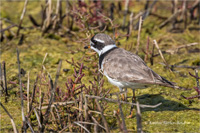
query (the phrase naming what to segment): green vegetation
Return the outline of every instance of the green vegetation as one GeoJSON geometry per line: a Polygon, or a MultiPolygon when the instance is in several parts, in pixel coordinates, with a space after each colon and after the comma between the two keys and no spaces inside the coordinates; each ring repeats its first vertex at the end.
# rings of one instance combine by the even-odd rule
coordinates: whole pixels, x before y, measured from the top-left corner
{"type": "MultiPolygon", "coordinates": [[[[65,60],[72,61],[72,57],[75,62],[83,63],[88,68],[82,70],[85,75],[82,79],[82,81],[87,87],[90,85],[90,81],[94,81],[92,72],[98,69],[98,54],[88,54],[88,51],[83,48],[86,45],[80,39],[87,39],[86,31],[75,31],[77,29],[81,29],[76,25],[74,23],[74,34],[66,33],[64,37],[56,33],[49,32],[42,36],[41,30],[37,28],[30,29],[30,28],[20,30],[20,34],[24,34],[24,39],[22,44],[18,45],[21,36],[19,36],[9,40],[9,36],[13,37],[10,31],[5,31],[5,35],[8,36],[8,40],[4,39],[1,43],[1,62],[5,61],[9,92],[8,102],[5,103],[5,98],[4,93],[0,99],[2,103],[8,110],[14,119],[18,130],[21,131],[22,122],[21,113],[18,72],[16,48],[18,48],[20,52],[21,67],[27,72],[22,78],[22,82],[26,87],[27,85],[28,72],[30,72],[30,91],[32,92],[36,75],[41,74],[42,62],[45,55],[48,52],[44,65],[46,69],[45,73],[49,72],[53,80],[55,79],[57,67],[60,59],[62,59],[62,66],[57,85],[61,90],[65,91],[67,90],[65,84],[68,78],[73,77],[74,67],[65,60]],[[64,72],[63,69],[69,69],[69,72],[64,72]],[[12,85],[11,82],[17,83],[12,85]]],[[[176,83],[180,86],[187,88],[191,88],[191,90],[180,90],[157,86],[152,86],[145,89],[140,89],[136,90],[136,96],[139,100],[140,104],[151,105],[162,103],[162,105],[153,109],[149,108],[141,108],[142,122],[143,132],[199,132],[200,122],[199,111],[195,110],[200,108],[199,99],[186,100],[181,95],[188,97],[197,95],[197,92],[192,88],[196,86],[196,80],[188,74],[190,73],[194,74],[194,70],[186,68],[173,68],[173,73],[168,70],[164,64],[162,59],[159,54],[157,49],[155,47],[154,53],[159,55],[153,58],[154,65],[151,65],[150,60],[150,53],[148,56],[147,65],[151,67],[154,71],[169,80],[176,83]]],[[[199,43],[199,30],[188,30],[193,27],[200,27],[196,25],[196,21],[189,22],[187,29],[180,33],[175,33],[169,32],[169,25],[160,30],[158,26],[163,20],[153,16],[149,16],[143,22],[141,34],[139,56],[144,59],[145,55],[147,41],[149,36],[149,51],[152,51],[154,38],[158,42],[160,49],[164,51],[177,48],[179,46],[195,42],[199,43]]],[[[164,57],[169,65],[175,65],[200,66],[199,52],[191,52],[199,49],[199,44],[194,46],[183,48],[172,54],[164,53],[164,57]]],[[[1,7],[1,19],[6,18],[15,23],[19,23],[19,20],[24,3],[22,2],[7,2],[3,1],[1,7]]],[[[116,28],[116,41],[119,46],[135,53],[138,32],[135,29],[127,41],[125,37],[120,37],[126,34],[126,31],[122,31],[120,28],[116,28]]],[[[27,27],[33,26],[28,17],[30,13],[39,22],[41,21],[40,12],[42,2],[29,2],[22,26],[27,27]]],[[[109,125],[113,127],[112,132],[119,132],[116,117],[113,116],[113,110],[118,111],[118,105],[113,103],[107,103],[107,107],[104,113],[110,115],[106,117],[109,125]]],[[[1,123],[1,132],[9,132],[13,131],[11,123],[9,118],[1,107],[0,121],[1,123]]],[[[164,9],[166,8],[170,8],[170,2],[161,2],[156,6],[157,10],[157,13],[168,18],[171,15],[170,11],[164,9]]],[[[135,132],[137,131],[136,117],[131,118],[125,118],[126,125],[128,130],[135,132]]],[[[144,2],[132,2],[132,6],[134,7],[129,9],[136,14],[143,9],[144,2]]],[[[111,89],[110,93],[119,92],[118,88],[110,84],[104,76],[103,78],[105,82],[103,87],[106,90],[111,89]]],[[[114,24],[121,25],[123,14],[116,11],[114,13],[114,24]]],[[[130,107],[129,105],[122,105],[124,115],[128,117],[130,107]]],[[[112,36],[112,29],[111,26],[104,32],[112,36]]],[[[3,25],[2,29],[7,28],[10,24],[2,20],[3,25]]],[[[103,8],[108,9],[108,5],[112,2],[104,1],[104,3],[109,3],[103,8]]],[[[16,34],[17,27],[10,29],[16,34]]],[[[132,96],[131,90],[128,90],[128,96],[132,96]]],[[[64,18],[63,25],[67,25],[67,22],[64,18]]],[[[24,100],[25,109],[28,101],[24,100]]],[[[56,8],[56,1],[53,5],[54,9],[56,8]]],[[[36,120],[34,114],[31,118],[36,120]]],[[[106,21],[106,24],[110,25],[109,21],[106,21]]],[[[48,90],[41,90],[45,93],[48,90]]],[[[129,15],[127,15],[127,22],[129,18],[129,15]]],[[[131,98],[127,100],[131,103],[131,98]]],[[[112,98],[117,99],[114,95],[112,98]]],[[[86,43],[90,43],[88,39],[86,43]]],[[[29,128],[27,132],[31,132],[29,128]]],[[[23,91],[26,95],[26,90],[23,91]]],[[[51,126],[56,126],[52,124],[51,126]]]]}

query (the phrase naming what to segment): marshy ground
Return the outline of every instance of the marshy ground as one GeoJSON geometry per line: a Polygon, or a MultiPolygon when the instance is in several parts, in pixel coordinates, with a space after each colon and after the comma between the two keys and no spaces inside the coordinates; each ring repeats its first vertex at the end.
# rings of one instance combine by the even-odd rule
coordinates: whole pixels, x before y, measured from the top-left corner
{"type": "MultiPolygon", "coordinates": [[[[105,127],[105,121],[102,120],[101,112],[94,99],[88,99],[88,110],[95,111],[85,114],[85,95],[93,95],[115,99],[117,100],[117,95],[108,96],[109,93],[119,92],[118,88],[110,84],[101,74],[98,70],[98,55],[84,49],[85,44],[89,44],[89,40],[94,33],[103,32],[115,37],[116,45],[120,47],[135,53],[138,36],[138,30],[134,29],[140,17],[136,17],[132,22],[132,27],[130,27],[131,20],[130,17],[132,13],[132,20],[141,11],[145,11],[144,6],[148,10],[153,2],[146,3],[146,1],[129,1],[128,11],[126,15],[125,27],[123,31],[123,22],[125,6],[125,1],[120,1],[86,2],[69,1],[69,3],[63,1],[58,11],[62,10],[61,17],[53,18],[60,13],[56,12],[58,1],[52,1],[51,8],[50,22],[52,26],[47,25],[49,4],[45,5],[45,1],[37,2],[29,1],[27,5],[26,12],[21,26],[23,27],[20,31],[19,35],[16,35],[21,14],[24,7],[24,1],[14,2],[1,1],[1,30],[15,24],[13,28],[1,32],[1,66],[5,61],[6,67],[6,74],[8,93],[6,97],[3,79],[1,82],[1,102],[13,117],[16,127],[19,131],[23,130],[22,126],[20,88],[16,47],[19,51],[24,108],[24,112],[34,131],[42,131],[42,127],[46,131],[56,131],[83,132],[84,129],[73,123],[77,121],[96,123],[91,119],[94,117],[98,123],[105,127]],[[36,110],[40,115],[40,120],[43,126],[38,128],[38,122],[34,110],[28,111],[27,102],[27,88],[28,76],[30,84],[29,103],[33,99],[32,95],[33,93],[34,83],[36,83],[34,100],[31,108],[36,110]],[[54,98],[53,103],[75,101],[74,103],[49,109],[50,113],[46,115],[46,109],[40,111],[40,106],[44,107],[49,105],[49,100],[51,96],[51,88],[54,89],[54,98]],[[55,80],[60,60],[62,60],[62,64],[57,82],[55,80]],[[29,15],[31,15],[40,26],[35,25],[31,20],[29,15]],[[52,88],[48,74],[53,81],[53,85],[58,84],[52,88]],[[110,9],[114,3],[113,14],[110,9]],[[45,17],[41,17],[43,13],[46,13],[45,17]],[[98,17],[97,10],[101,12],[98,17]],[[35,81],[38,75],[38,82],[35,81]],[[114,17],[112,21],[111,13],[114,17]],[[60,22],[63,15],[62,24],[60,22]],[[127,30],[131,28],[131,33],[127,30]],[[49,119],[45,122],[45,117],[49,119]]],[[[182,96],[189,97],[199,95],[193,87],[197,86],[196,79],[188,73],[195,75],[194,69],[199,70],[200,65],[199,24],[199,18],[198,8],[194,8],[193,20],[189,11],[196,1],[186,2],[186,16],[187,20],[186,22],[183,10],[175,18],[177,22],[170,21],[167,25],[160,27],[160,25],[172,15],[172,2],[164,2],[158,1],[153,6],[150,13],[143,21],[140,36],[140,42],[138,54],[147,64],[151,68],[157,73],[170,81],[174,82],[181,86],[191,90],[181,90],[158,86],[151,86],[145,89],[140,89],[136,90],[136,96],[140,104],[151,105],[162,104],[155,108],[141,108],[142,131],[147,132],[199,132],[200,121],[199,112],[200,107],[198,98],[186,99],[182,96]],[[165,64],[152,40],[157,40],[159,46],[166,61],[165,64]]],[[[119,107],[117,103],[113,103],[102,101],[101,103],[110,132],[116,132],[123,131],[120,127],[119,121],[125,120],[126,129],[131,132],[137,132],[137,119],[135,114],[132,118],[125,118],[129,115],[130,105],[124,104],[121,105],[125,117],[121,118],[118,111],[119,107]],[[114,116],[114,111],[117,112],[114,116]]],[[[0,132],[12,132],[13,128],[9,118],[5,111],[1,107],[1,112],[0,117],[1,121],[0,132]]],[[[97,126],[92,125],[82,124],[91,132],[105,132],[105,130],[97,126]]],[[[177,3],[177,10],[183,9],[184,1],[177,3]]],[[[131,102],[132,91],[128,89],[128,102],[131,102]]],[[[27,132],[32,131],[28,127],[27,132]]]]}

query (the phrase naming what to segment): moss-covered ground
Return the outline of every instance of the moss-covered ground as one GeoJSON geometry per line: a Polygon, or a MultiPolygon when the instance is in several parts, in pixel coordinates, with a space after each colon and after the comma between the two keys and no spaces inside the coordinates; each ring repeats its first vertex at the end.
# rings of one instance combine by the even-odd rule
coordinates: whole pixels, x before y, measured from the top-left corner
{"type": "MultiPolygon", "coordinates": [[[[72,66],[64,60],[71,60],[71,57],[76,61],[83,63],[89,67],[92,65],[98,65],[98,60],[97,55],[86,55],[88,51],[83,49],[84,44],[77,42],[75,36],[63,38],[55,35],[42,37],[40,29],[31,29],[21,30],[25,37],[23,44],[19,46],[18,44],[20,37],[16,37],[10,41],[5,41],[1,43],[1,60],[6,62],[7,81],[8,81],[9,95],[8,102],[5,104],[5,97],[1,95],[1,101],[13,117],[18,129],[20,129],[22,124],[21,115],[20,98],[18,94],[19,87],[9,84],[10,81],[18,83],[18,74],[16,50],[17,47],[20,52],[21,67],[27,72],[22,78],[23,84],[27,85],[27,73],[30,72],[30,87],[33,88],[33,84],[37,74],[41,69],[43,59],[46,53],[48,53],[44,65],[53,78],[54,79],[59,60],[62,58],[63,62],[58,84],[62,88],[64,88],[66,80],[73,72],[73,66],[72,66]],[[82,58],[89,56],[96,56],[89,62],[85,62],[82,58]],[[64,72],[63,69],[70,69],[70,72],[64,72]]],[[[200,112],[196,109],[200,108],[199,99],[187,100],[180,96],[183,95],[187,97],[197,95],[197,93],[193,88],[196,86],[196,80],[188,74],[190,73],[194,74],[193,69],[179,68],[174,68],[173,74],[166,68],[161,57],[159,56],[154,57],[154,64],[151,66],[149,59],[146,61],[148,66],[152,68],[157,73],[169,80],[176,83],[180,86],[193,89],[192,90],[180,90],[157,86],[152,86],[145,89],[140,89],[136,90],[136,96],[141,104],[154,105],[161,102],[162,105],[153,109],[149,108],[141,109],[143,131],[148,132],[199,132],[200,122],[200,112]]],[[[143,23],[141,35],[139,56],[144,59],[145,54],[141,51],[146,49],[147,38],[150,37],[150,51],[152,48],[152,40],[155,39],[158,41],[160,49],[164,51],[168,49],[174,49],[178,46],[196,42],[199,43],[199,31],[193,30],[187,30],[191,27],[196,27],[194,23],[189,24],[187,29],[180,33],[174,33],[168,32],[169,27],[161,29],[157,26],[163,21],[150,15],[143,23]]],[[[200,57],[198,52],[188,52],[199,48],[199,44],[188,48],[184,48],[173,54],[164,54],[165,59],[169,65],[175,65],[200,66],[200,57]]],[[[1,18],[8,18],[15,23],[18,23],[24,2],[1,2],[1,18]]],[[[135,48],[137,40],[137,31],[134,30],[128,41],[124,38],[118,40],[119,47],[125,48],[130,51],[135,52],[135,48]],[[132,44],[132,49],[129,48],[132,44]]],[[[12,126],[9,118],[1,107],[0,121],[1,121],[0,132],[8,132],[12,131],[12,126]]],[[[30,2],[28,5],[26,14],[31,14],[37,18],[41,8],[39,2],[30,2]]],[[[127,128],[136,133],[136,117],[125,119],[127,128]]],[[[114,110],[118,109],[118,104],[108,103],[109,107],[106,109],[106,113],[112,115],[114,110]]],[[[105,80],[104,88],[111,89],[111,93],[119,91],[118,88],[108,83],[106,77],[105,80]]],[[[89,80],[93,80],[87,70],[82,70],[85,74],[83,81],[88,86],[89,80]]],[[[130,106],[126,105],[122,105],[125,116],[129,115],[130,106]]],[[[25,27],[32,26],[27,16],[25,16],[23,23],[25,27]]],[[[139,3],[136,3],[133,11],[137,12],[143,8],[139,3]]],[[[106,117],[111,126],[117,126],[111,124],[117,120],[113,117],[106,117]]],[[[160,11],[162,15],[169,16],[170,12],[164,12],[160,11]]],[[[84,37],[86,34],[77,32],[77,35],[84,37]]],[[[122,23],[122,19],[116,19],[116,23],[122,23]]],[[[132,96],[131,90],[128,90],[128,96],[132,96]]],[[[4,24],[2,28],[6,28],[9,24],[4,24]]],[[[112,32],[104,31],[108,34],[112,35],[112,32]]],[[[126,34],[126,32],[119,30],[120,33],[126,34]]],[[[16,33],[17,28],[11,29],[16,33]]],[[[120,129],[117,129],[112,132],[118,132],[120,129]]],[[[158,53],[157,48],[154,53],[158,53]]],[[[7,31],[6,34],[10,34],[7,31]]]]}

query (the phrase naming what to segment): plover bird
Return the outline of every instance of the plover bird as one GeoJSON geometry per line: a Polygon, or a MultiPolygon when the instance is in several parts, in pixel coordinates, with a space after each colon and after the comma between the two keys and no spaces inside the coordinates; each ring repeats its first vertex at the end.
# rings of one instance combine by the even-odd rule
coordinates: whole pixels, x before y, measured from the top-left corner
{"type": "Polygon", "coordinates": [[[102,72],[107,78],[110,83],[118,87],[120,91],[127,88],[132,88],[133,90],[133,95],[135,89],[145,88],[149,86],[150,85],[160,85],[168,87],[175,88],[175,84],[167,80],[153,71],[152,69],[148,67],[145,63],[139,56],[132,53],[116,46],[115,41],[109,36],[105,34],[101,33],[100,33],[93,36],[90,41],[90,45],[89,46],[85,46],[85,49],[90,48],[97,52],[99,56],[99,67],[102,72]]]}

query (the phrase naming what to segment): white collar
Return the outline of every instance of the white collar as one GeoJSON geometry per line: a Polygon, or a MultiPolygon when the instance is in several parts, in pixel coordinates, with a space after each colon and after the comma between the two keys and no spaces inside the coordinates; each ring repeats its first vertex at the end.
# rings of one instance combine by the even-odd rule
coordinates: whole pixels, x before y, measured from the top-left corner
{"type": "Polygon", "coordinates": [[[98,52],[99,56],[112,49],[116,47],[117,47],[114,43],[113,45],[109,45],[104,47],[101,51],[98,52]]]}

